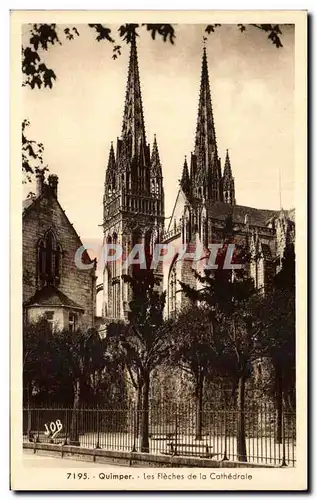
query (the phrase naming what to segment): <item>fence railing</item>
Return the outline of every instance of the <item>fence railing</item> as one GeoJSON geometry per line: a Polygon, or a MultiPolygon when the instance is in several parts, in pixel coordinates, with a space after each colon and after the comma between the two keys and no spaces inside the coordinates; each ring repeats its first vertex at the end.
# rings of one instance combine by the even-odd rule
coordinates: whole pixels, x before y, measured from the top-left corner
{"type": "MultiPolygon", "coordinates": [[[[279,414],[269,406],[245,409],[241,428],[241,413],[235,409],[215,409],[204,407],[199,411],[194,405],[172,404],[174,405],[152,405],[148,413],[148,451],[152,453],[213,458],[217,460],[241,460],[259,464],[278,466],[296,466],[296,431],[295,412],[285,410],[279,414]]],[[[133,405],[128,407],[106,409],[30,408],[23,410],[23,440],[28,441],[78,445],[82,447],[129,451],[142,451],[142,413],[133,405]]]]}

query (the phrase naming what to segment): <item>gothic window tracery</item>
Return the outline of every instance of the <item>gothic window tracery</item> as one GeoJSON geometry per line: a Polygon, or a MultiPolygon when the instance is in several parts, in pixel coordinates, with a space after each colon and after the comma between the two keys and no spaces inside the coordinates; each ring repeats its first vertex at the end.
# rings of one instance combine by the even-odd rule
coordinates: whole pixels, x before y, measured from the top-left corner
{"type": "Polygon", "coordinates": [[[176,292],[177,284],[176,263],[176,259],[175,259],[171,267],[169,277],[169,281],[168,285],[169,291],[168,295],[169,299],[169,313],[170,317],[174,317],[176,314],[177,307],[176,306],[176,292]]]}
{"type": "Polygon", "coordinates": [[[57,286],[60,284],[61,272],[61,265],[62,249],[60,245],[57,241],[56,237],[52,230],[48,230],[44,237],[44,238],[39,241],[37,247],[37,272],[38,284],[40,287],[49,286],[57,286]]]}

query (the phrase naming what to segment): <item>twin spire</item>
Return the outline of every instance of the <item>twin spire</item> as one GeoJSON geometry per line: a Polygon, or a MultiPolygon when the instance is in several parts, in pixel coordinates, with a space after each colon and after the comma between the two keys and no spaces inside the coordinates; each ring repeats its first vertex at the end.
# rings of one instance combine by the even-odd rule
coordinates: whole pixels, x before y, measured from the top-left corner
{"type": "Polygon", "coordinates": [[[131,40],[131,44],[128,75],[125,102],[122,129],[122,140],[130,141],[131,145],[131,152],[132,156],[138,153],[141,144],[145,145],[146,141],[143,111],[140,81],[135,34],[131,40]]]}
{"type": "MultiPolygon", "coordinates": [[[[117,141],[116,156],[112,144],[110,150],[106,179],[107,188],[105,196],[119,188],[119,183],[125,182],[125,188],[146,196],[152,194],[154,189],[163,199],[162,171],[157,142],[155,136],[151,155],[146,139],[136,41],[135,35],[131,41],[130,53],[121,138],[117,141]]],[[[227,151],[223,177],[218,152],[211,97],[206,50],[205,45],[203,49],[198,114],[194,150],[190,159],[190,170],[185,157],[181,183],[182,189],[189,198],[211,201],[222,201],[235,205],[235,196],[234,183],[228,150],[227,151]]]]}
{"type": "Polygon", "coordinates": [[[210,165],[213,165],[214,161],[218,156],[215,129],[213,115],[211,96],[208,71],[206,49],[204,46],[203,52],[200,89],[197,124],[196,130],[195,145],[194,152],[202,168],[207,172],[210,165]]]}
{"type": "Polygon", "coordinates": [[[222,177],[220,158],[218,156],[218,152],[214,121],[210,88],[206,49],[204,45],[203,51],[198,111],[194,150],[191,156],[190,176],[186,159],[185,161],[181,183],[182,189],[189,198],[212,201],[224,201],[231,204],[235,204],[234,185],[228,151],[227,152],[224,176],[222,177]],[[224,181],[226,178],[226,185],[230,185],[230,196],[224,192],[224,181]]]}
{"type": "MultiPolygon", "coordinates": [[[[105,218],[109,217],[113,200],[118,196],[122,196],[120,203],[131,203],[128,207],[122,207],[123,211],[135,210],[139,203],[125,197],[124,193],[135,196],[154,199],[158,201],[154,203],[156,215],[161,215],[164,208],[164,200],[162,171],[157,142],[155,136],[151,155],[149,143],[148,145],[146,140],[139,70],[136,43],[136,36],[134,35],[131,41],[127,83],[123,116],[121,137],[117,139],[116,152],[111,142],[108,164],[106,171],[104,200],[105,208],[105,218]]],[[[149,210],[152,202],[144,200],[144,204],[139,205],[141,210],[149,210]]],[[[114,204],[113,210],[117,210],[118,204],[114,204]]]]}

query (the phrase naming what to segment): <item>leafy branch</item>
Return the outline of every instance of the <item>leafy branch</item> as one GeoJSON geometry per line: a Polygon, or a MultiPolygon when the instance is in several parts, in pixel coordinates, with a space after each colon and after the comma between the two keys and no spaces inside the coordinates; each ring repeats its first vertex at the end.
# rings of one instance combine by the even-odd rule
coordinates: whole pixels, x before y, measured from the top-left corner
{"type": "Polygon", "coordinates": [[[44,166],[43,159],[44,145],[28,138],[26,134],[26,130],[30,123],[27,119],[24,119],[22,123],[22,170],[25,176],[23,183],[30,182],[32,174],[37,170],[41,170],[45,171],[48,170],[48,166],[44,166]]]}
{"type": "MultiPolygon", "coordinates": [[[[22,71],[25,77],[23,82],[23,86],[29,86],[33,89],[36,88],[52,88],[53,84],[57,77],[53,69],[48,67],[42,59],[42,52],[48,51],[53,45],[62,45],[64,40],[71,41],[80,35],[78,28],[74,26],[67,27],[62,29],[55,24],[33,24],[30,33],[28,44],[22,48],[22,71]]],[[[176,35],[175,27],[170,24],[130,24],[119,25],[118,33],[119,39],[123,42],[129,44],[135,36],[139,36],[138,30],[143,27],[149,32],[153,41],[160,37],[164,42],[175,43],[176,35]]],[[[95,33],[96,41],[107,41],[113,45],[113,51],[112,58],[115,59],[121,55],[122,44],[116,42],[116,38],[112,30],[109,26],[101,24],[87,24],[95,33]]],[[[282,32],[279,25],[267,24],[252,24],[250,25],[238,24],[237,27],[242,33],[251,26],[262,31],[267,34],[268,39],[278,48],[283,46],[281,40],[282,32]]],[[[206,26],[205,31],[208,34],[214,33],[222,24],[211,24],[206,26]]]]}

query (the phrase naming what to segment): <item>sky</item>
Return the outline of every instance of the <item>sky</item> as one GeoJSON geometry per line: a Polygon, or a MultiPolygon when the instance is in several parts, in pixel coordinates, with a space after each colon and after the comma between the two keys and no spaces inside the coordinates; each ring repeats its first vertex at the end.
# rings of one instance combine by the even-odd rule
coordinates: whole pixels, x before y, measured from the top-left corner
{"type": "MultiPolygon", "coordinates": [[[[292,208],[294,204],[294,26],[282,26],[282,48],[278,49],[268,40],[266,34],[251,26],[242,34],[235,25],[223,25],[209,35],[206,43],[211,91],[219,155],[224,166],[225,153],[228,147],[235,181],[237,204],[269,209],[292,208]]],[[[102,204],[105,173],[111,140],[115,142],[121,131],[129,52],[129,47],[123,44],[121,57],[112,60],[112,45],[106,41],[97,42],[91,29],[86,25],[77,25],[81,37],[53,47],[42,55],[46,65],[54,69],[57,79],[52,89],[33,90],[23,86],[23,117],[32,122],[27,132],[28,137],[44,144],[44,161],[50,172],[59,175],[59,200],[82,240],[102,239],[102,204]]],[[[165,43],[160,39],[153,41],[144,28],[140,29],[140,36],[137,41],[144,115],[147,139],[151,144],[156,133],[162,166],[165,192],[165,216],[171,215],[177,192],[185,155],[189,156],[194,146],[199,93],[204,25],[177,25],[175,44],[165,43]]],[[[36,189],[28,183],[24,188],[24,195],[36,189]]],[[[25,25],[22,40],[26,42],[29,28],[25,25]]],[[[114,33],[119,26],[111,26],[114,33]]]]}

